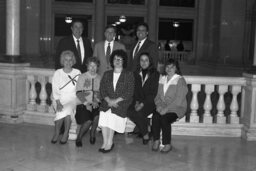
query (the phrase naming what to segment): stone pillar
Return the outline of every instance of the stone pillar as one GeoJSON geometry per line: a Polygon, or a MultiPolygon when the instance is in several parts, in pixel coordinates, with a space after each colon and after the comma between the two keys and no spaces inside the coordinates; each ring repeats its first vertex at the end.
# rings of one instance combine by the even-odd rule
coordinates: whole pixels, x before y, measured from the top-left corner
{"type": "Polygon", "coordinates": [[[6,22],[6,49],[5,62],[12,63],[19,63],[21,62],[20,51],[20,0],[7,0],[6,3],[6,15],[7,13],[6,22]]]}
{"type": "Polygon", "coordinates": [[[104,35],[105,19],[105,1],[103,0],[99,0],[95,1],[95,25],[94,30],[95,28],[94,35],[94,42],[96,43],[102,40],[104,40],[104,36],[102,35],[104,35]]]}
{"type": "Polygon", "coordinates": [[[249,141],[256,141],[256,75],[251,74],[247,73],[244,73],[243,76],[245,77],[246,83],[245,87],[243,92],[244,92],[242,100],[242,107],[241,111],[242,121],[243,126],[242,129],[242,138],[243,138],[249,141]]]}
{"type": "Polygon", "coordinates": [[[29,64],[27,63],[14,64],[10,63],[0,63],[0,88],[1,86],[0,93],[0,109],[1,113],[0,122],[15,123],[19,122],[17,123],[23,122],[23,118],[22,116],[26,107],[27,100],[26,89],[27,84],[26,83],[26,77],[25,68],[29,66],[29,64]]]}
{"type": "Polygon", "coordinates": [[[158,27],[157,29],[158,23],[158,11],[157,13],[159,1],[157,0],[148,0],[147,15],[147,20],[149,27],[149,39],[157,43],[157,39],[158,35],[157,36],[158,31],[158,27]]]}

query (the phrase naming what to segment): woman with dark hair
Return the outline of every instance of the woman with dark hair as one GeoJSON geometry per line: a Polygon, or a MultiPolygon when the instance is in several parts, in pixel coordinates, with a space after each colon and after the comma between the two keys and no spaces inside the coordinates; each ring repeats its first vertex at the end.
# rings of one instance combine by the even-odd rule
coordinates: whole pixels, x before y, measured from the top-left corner
{"type": "Polygon", "coordinates": [[[159,149],[160,141],[160,130],[162,130],[162,143],[164,146],[161,152],[165,153],[169,152],[172,148],[171,143],[171,124],[177,120],[177,119],[182,118],[185,114],[187,106],[186,95],[188,90],[185,79],[181,75],[181,74],[178,62],[170,58],[166,63],[165,68],[165,75],[160,78],[159,83],[157,95],[155,98],[156,110],[153,115],[152,122],[152,126],[153,136],[154,142],[152,148],[153,151],[157,151],[159,149]]]}
{"type": "Polygon", "coordinates": [[[110,63],[113,70],[106,71],[104,74],[100,84],[100,94],[102,98],[102,102],[100,107],[99,126],[102,130],[103,139],[103,143],[99,151],[105,153],[110,152],[114,148],[113,137],[115,131],[120,133],[124,133],[127,119],[127,110],[132,101],[133,92],[134,88],[134,78],[132,72],[125,70],[127,63],[127,55],[125,51],[121,50],[116,50],[111,53],[110,59],[110,63]]]}
{"type": "Polygon", "coordinates": [[[132,105],[129,108],[128,112],[128,116],[136,125],[139,129],[140,132],[143,137],[143,144],[145,145],[147,144],[149,140],[148,127],[148,121],[147,116],[151,114],[155,110],[155,106],[154,99],[157,93],[159,77],[159,74],[154,67],[152,57],[150,57],[148,53],[142,53],[140,56],[140,64],[138,68],[134,73],[135,83],[135,87],[133,101],[132,105]]]}
{"type": "Polygon", "coordinates": [[[98,125],[99,113],[99,107],[100,99],[99,92],[100,82],[101,78],[99,74],[97,74],[98,68],[100,64],[99,60],[95,57],[90,57],[87,61],[87,67],[88,71],[79,76],[79,77],[76,88],[76,94],[81,103],[77,109],[75,117],[78,124],[81,125],[80,128],[76,141],[76,146],[81,148],[82,144],[82,137],[89,129],[91,126],[90,135],[90,142],[91,144],[95,144],[95,132],[98,125]]]}

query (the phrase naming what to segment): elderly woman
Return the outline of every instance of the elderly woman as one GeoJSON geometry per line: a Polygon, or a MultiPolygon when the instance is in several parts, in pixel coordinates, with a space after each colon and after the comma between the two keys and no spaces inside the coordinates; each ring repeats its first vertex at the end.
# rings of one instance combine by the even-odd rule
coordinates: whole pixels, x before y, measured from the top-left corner
{"type": "Polygon", "coordinates": [[[93,144],[95,143],[95,132],[98,125],[99,113],[99,106],[100,100],[99,93],[100,81],[101,77],[97,73],[98,68],[100,64],[99,60],[95,57],[92,57],[87,59],[87,67],[88,71],[79,76],[76,89],[77,93],[77,96],[81,103],[79,108],[77,109],[76,118],[77,123],[81,126],[77,137],[76,144],[77,148],[82,146],[82,137],[89,129],[91,126],[90,135],[90,143],[93,144]]]}
{"type": "Polygon", "coordinates": [[[152,148],[153,151],[157,151],[159,149],[160,141],[160,130],[162,130],[162,143],[164,146],[161,152],[165,153],[169,152],[172,148],[171,143],[171,124],[177,120],[177,119],[182,118],[185,114],[187,106],[186,95],[188,91],[187,86],[185,80],[181,75],[181,74],[178,62],[170,58],[166,63],[165,68],[165,75],[160,78],[157,96],[155,98],[156,110],[153,115],[152,122],[152,126],[153,136],[154,142],[152,148]]]}
{"type": "Polygon", "coordinates": [[[65,130],[62,137],[60,141],[60,144],[66,144],[71,123],[71,114],[73,117],[75,113],[77,100],[76,99],[76,83],[80,74],[80,71],[71,67],[76,63],[75,57],[72,51],[67,50],[61,53],[60,62],[63,67],[63,68],[56,70],[53,76],[52,81],[53,104],[54,108],[56,112],[56,116],[54,120],[55,122],[55,128],[54,135],[51,141],[54,145],[58,140],[61,127],[63,123],[64,125],[65,130]]]}
{"type": "Polygon", "coordinates": [[[134,88],[134,79],[133,74],[125,69],[127,65],[127,55],[125,51],[121,50],[116,50],[111,54],[110,59],[110,64],[113,69],[105,72],[101,81],[100,88],[100,93],[103,100],[100,108],[99,125],[102,129],[103,143],[99,151],[105,153],[110,152],[114,148],[113,137],[115,131],[120,133],[124,133],[127,119],[127,110],[132,101],[133,92],[134,88]]]}
{"type": "Polygon", "coordinates": [[[128,113],[128,117],[135,123],[143,137],[143,144],[145,145],[147,144],[149,140],[148,125],[148,121],[147,116],[151,114],[155,110],[155,106],[154,99],[157,93],[159,77],[159,74],[154,67],[152,57],[150,57],[148,53],[142,53],[140,56],[140,65],[136,72],[134,73],[135,81],[135,86],[133,103],[132,104],[129,108],[128,113]]]}

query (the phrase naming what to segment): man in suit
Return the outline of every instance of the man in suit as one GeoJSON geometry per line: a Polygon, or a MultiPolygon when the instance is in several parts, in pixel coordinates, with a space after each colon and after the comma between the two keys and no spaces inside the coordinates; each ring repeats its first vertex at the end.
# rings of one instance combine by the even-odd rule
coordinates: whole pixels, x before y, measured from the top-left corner
{"type": "Polygon", "coordinates": [[[145,23],[140,23],[137,27],[136,31],[137,30],[136,34],[138,39],[137,43],[132,46],[133,47],[130,53],[129,58],[128,65],[128,69],[135,72],[139,65],[139,60],[140,54],[145,53],[145,52],[149,54],[152,59],[153,59],[154,67],[157,68],[158,58],[158,52],[157,45],[152,41],[148,39],[148,31],[149,29],[147,24],[145,23]]]}
{"type": "Polygon", "coordinates": [[[93,56],[97,57],[100,60],[99,73],[102,77],[104,73],[104,72],[111,69],[109,58],[113,51],[116,50],[120,49],[125,50],[125,46],[122,44],[114,40],[116,35],[116,29],[114,26],[110,25],[108,26],[106,26],[104,34],[105,36],[105,41],[103,41],[96,43],[94,50],[93,56]]]}
{"type": "Polygon", "coordinates": [[[71,31],[72,29],[72,35],[61,39],[58,45],[56,50],[55,65],[55,69],[57,69],[61,68],[60,61],[60,54],[65,50],[71,50],[75,55],[76,60],[76,64],[72,67],[79,69],[83,74],[86,70],[87,72],[86,64],[86,60],[90,57],[92,56],[92,50],[90,40],[84,37],[82,37],[83,29],[84,29],[82,21],[76,20],[72,22],[71,31]]]}

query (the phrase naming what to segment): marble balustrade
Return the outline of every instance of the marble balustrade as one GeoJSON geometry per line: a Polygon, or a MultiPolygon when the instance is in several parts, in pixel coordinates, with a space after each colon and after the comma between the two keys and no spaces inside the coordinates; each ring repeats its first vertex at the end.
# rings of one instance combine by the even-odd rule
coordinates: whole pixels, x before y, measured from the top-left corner
{"type": "MultiPolygon", "coordinates": [[[[242,77],[218,77],[196,76],[184,76],[187,82],[189,88],[189,92],[187,96],[188,102],[188,108],[186,116],[173,125],[173,134],[184,135],[216,136],[226,136],[237,137],[241,136],[241,129],[242,125],[240,120],[241,112],[241,96],[243,87],[245,84],[245,79],[242,77]]],[[[33,68],[28,68],[25,72],[27,76],[26,94],[27,100],[26,110],[24,113],[24,121],[28,122],[53,125],[54,110],[51,106],[51,81],[54,70],[33,68]]]]}

